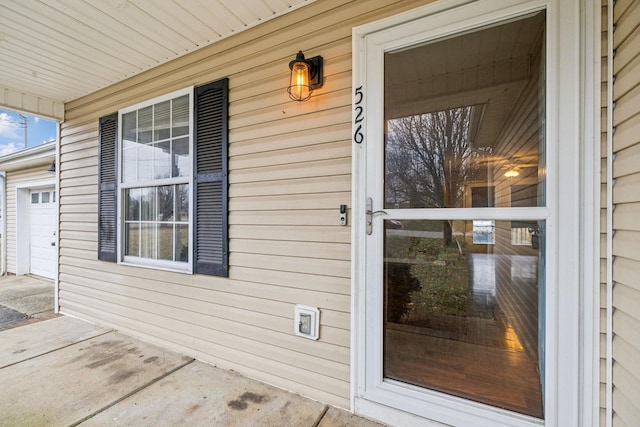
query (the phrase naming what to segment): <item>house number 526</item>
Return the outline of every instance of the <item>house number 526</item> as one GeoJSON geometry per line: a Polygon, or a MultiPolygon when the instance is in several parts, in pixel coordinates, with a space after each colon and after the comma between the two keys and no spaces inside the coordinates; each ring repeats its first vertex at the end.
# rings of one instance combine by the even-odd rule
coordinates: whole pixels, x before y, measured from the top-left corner
{"type": "Polygon", "coordinates": [[[362,86],[355,89],[355,94],[356,98],[354,110],[355,113],[354,124],[355,129],[353,138],[356,143],[360,144],[364,139],[364,135],[362,131],[362,123],[364,119],[364,110],[361,104],[364,96],[362,90],[362,86]]]}

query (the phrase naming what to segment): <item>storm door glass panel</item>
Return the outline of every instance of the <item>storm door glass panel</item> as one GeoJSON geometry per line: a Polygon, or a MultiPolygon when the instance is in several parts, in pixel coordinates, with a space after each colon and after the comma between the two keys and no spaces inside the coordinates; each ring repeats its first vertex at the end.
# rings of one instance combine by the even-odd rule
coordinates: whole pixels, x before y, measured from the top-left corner
{"type": "Polygon", "coordinates": [[[544,103],[542,54],[545,17],[542,11],[535,16],[394,53],[385,53],[385,196],[384,205],[386,209],[401,208],[466,208],[479,206],[473,201],[484,198],[487,207],[532,207],[545,206],[545,146],[543,138],[544,103]],[[519,186],[518,194],[511,191],[513,186],[519,186]]]}
{"type": "Polygon", "coordinates": [[[383,272],[383,379],[406,383],[543,419],[543,390],[540,372],[544,367],[544,355],[538,344],[544,341],[544,256],[539,248],[544,247],[545,195],[544,63],[545,12],[395,52],[385,53],[384,211],[383,272]],[[456,207],[456,220],[447,212],[456,207]]]}
{"type": "MultiPolygon", "coordinates": [[[[537,417],[542,417],[542,394],[538,363],[538,292],[540,280],[540,247],[512,246],[510,240],[510,221],[495,221],[496,245],[474,244],[473,220],[395,221],[385,222],[384,265],[384,373],[385,377],[537,417]],[[448,227],[453,228],[453,242],[446,243],[444,230],[448,227]]],[[[545,236],[537,235],[538,242],[545,236]]]]}

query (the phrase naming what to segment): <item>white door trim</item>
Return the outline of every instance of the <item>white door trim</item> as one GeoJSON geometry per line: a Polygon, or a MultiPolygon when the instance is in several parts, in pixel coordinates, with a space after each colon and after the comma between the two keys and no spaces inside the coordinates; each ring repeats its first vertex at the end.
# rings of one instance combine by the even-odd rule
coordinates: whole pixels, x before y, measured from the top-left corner
{"type": "Polygon", "coordinates": [[[592,275],[583,272],[592,270],[594,248],[597,240],[595,220],[584,214],[581,203],[593,200],[594,188],[592,141],[583,145],[584,138],[594,137],[582,120],[581,100],[592,95],[596,84],[581,83],[584,60],[580,47],[581,6],[592,0],[442,0],[421,8],[353,29],[353,171],[352,284],[352,407],[356,412],[395,424],[415,422],[415,416],[395,410],[387,409],[395,392],[415,414],[422,414],[431,420],[456,425],[471,425],[482,419],[494,425],[539,425],[558,426],[586,424],[588,397],[582,395],[582,387],[594,388],[593,355],[584,359],[580,354],[583,349],[594,349],[582,336],[593,337],[597,327],[596,314],[589,305],[581,310],[582,305],[590,301],[584,297],[595,289],[592,275]],[[558,283],[563,285],[547,291],[547,323],[554,326],[547,335],[545,422],[450,396],[432,393],[426,404],[414,392],[413,387],[400,384],[384,384],[388,392],[381,393],[365,370],[366,358],[380,356],[367,354],[367,340],[382,341],[366,327],[366,314],[370,304],[367,294],[366,268],[381,269],[381,257],[375,258],[364,250],[366,197],[374,196],[374,210],[381,209],[381,196],[368,194],[366,150],[367,140],[382,136],[378,128],[383,119],[382,99],[369,99],[368,94],[382,93],[382,56],[384,52],[429,39],[516,17],[543,8],[547,8],[547,132],[548,150],[547,197],[549,209],[548,233],[551,237],[547,249],[547,284],[558,283]],[[562,269],[558,264],[562,253],[562,269]]]}

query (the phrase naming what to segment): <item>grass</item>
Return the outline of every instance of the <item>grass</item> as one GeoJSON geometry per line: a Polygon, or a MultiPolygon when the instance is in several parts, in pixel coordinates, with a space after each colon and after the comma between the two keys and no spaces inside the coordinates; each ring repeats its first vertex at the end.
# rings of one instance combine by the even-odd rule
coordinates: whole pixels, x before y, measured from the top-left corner
{"type": "Polygon", "coordinates": [[[445,316],[466,316],[469,312],[469,276],[466,251],[459,252],[458,247],[444,247],[441,239],[389,236],[385,244],[385,253],[388,259],[394,259],[387,263],[387,282],[388,320],[423,326],[428,326],[434,318],[445,316]]]}

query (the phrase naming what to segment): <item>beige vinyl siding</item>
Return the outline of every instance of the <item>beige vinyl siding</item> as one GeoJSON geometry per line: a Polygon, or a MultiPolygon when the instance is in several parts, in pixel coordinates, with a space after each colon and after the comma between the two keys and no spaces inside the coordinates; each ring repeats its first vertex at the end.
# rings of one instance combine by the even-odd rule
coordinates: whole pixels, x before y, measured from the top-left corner
{"type": "Polygon", "coordinates": [[[640,285],[638,278],[640,274],[640,134],[639,130],[640,116],[640,3],[629,0],[618,0],[614,6],[614,16],[615,28],[613,41],[616,54],[614,58],[614,70],[615,78],[613,92],[615,106],[613,114],[615,128],[613,174],[615,181],[613,192],[614,211],[613,216],[614,235],[613,240],[613,278],[614,282],[613,299],[613,416],[614,426],[640,426],[640,372],[637,367],[640,359],[640,285]]]}
{"type": "Polygon", "coordinates": [[[45,161],[40,165],[20,170],[7,172],[6,191],[7,208],[6,210],[7,268],[7,272],[15,274],[17,265],[16,256],[16,240],[17,226],[16,222],[17,210],[17,187],[24,187],[34,183],[41,184],[45,182],[49,182],[52,188],[56,177],[47,171],[51,163],[50,159],[45,161]]]}
{"type": "Polygon", "coordinates": [[[60,183],[60,311],[108,325],[258,379],[340,407],[350,407],[350,305],[351,298],[350,227],[338,226],[339,204],[351,205],[351,27],[416,7],[427,1],[363,1],[323,0],[310,5],[66,105],[66,122],[61,126],[60,183]],[[229,76],[229,209],[230,263],[229,278],[182,274],[97,261],[97,159],[98,117],[181,88],[216,80],[229,76]],[[308,56],[321,55],[325,58],[325,86],[307,103],[290,102],[287,93],[288,63],[300,49],[308,56]],[[320,340],[312,341],[293,335],[294,304],[300,303],[321,308],[320,340]]]}
{"type": "MultiPolygon", "coordinates": [[[[540,115],[544,113],[540,90],[540,49],[529,65],[530,72],[529,79],[523,84],[519,95],[511,109],[511,113],[497,138],[495,151],[499,158],[512,161],[516,155],[538,153],[540,144],[540,115]]],[[[496,296],[501,309],[505,311],[507,318],[515,330],[519,340],[526,349],[534,354],[538,352],[538,290],[514,285],[499,288],[496,296]]],[[[518,197],[517,191],[513,192],[514,184],[518,186],[528,186],[537,184],[539,179],[537,168],[523,168],[518,178],[508,178],[503,175],[513,164],[500,162],[493,170],[493,181],[495,185],[495,207],[512,207],[512,196],[518,197]]],[[[538,257],[539,250],[535,250],[529,245],[512,245],[511,221],[496,221],[495,234],[495,253],[511,255],[526,255],[538,257]]],[[[511,274],[502,267],[496,270],[496,277],[505,282],[511,281],[511,274]]],[[[537,199],[524,200],[530,206],[537,206],[537,199]]]]}

